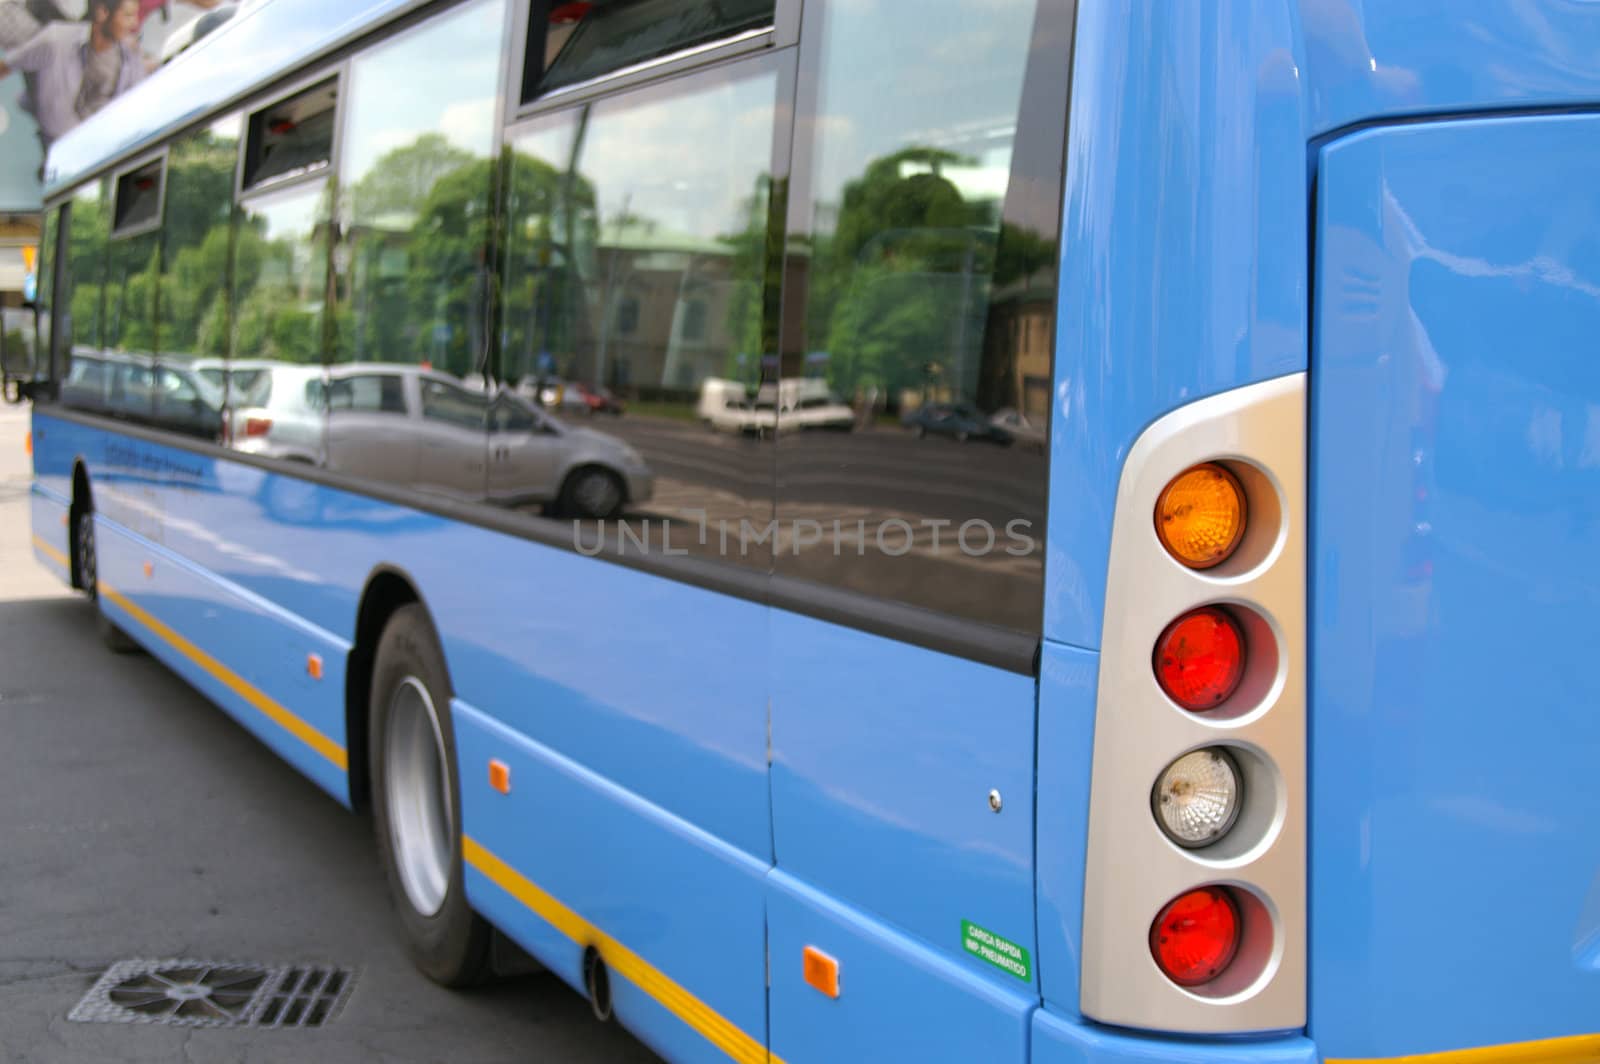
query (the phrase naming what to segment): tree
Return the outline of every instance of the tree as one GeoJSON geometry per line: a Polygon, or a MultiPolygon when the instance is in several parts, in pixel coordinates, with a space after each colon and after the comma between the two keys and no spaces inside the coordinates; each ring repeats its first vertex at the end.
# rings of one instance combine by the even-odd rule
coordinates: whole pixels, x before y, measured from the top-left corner
{"type": "Polygon", "coordinates": [[[941,170],[948,166],[969,165],[974,161],[941,149],[912,147],[872,161],[861,177],[845,186],[835,231],[817,240],[809,281],[808,335],[828,344],[830,385],[847,395],[860,387],[879,387],[891,391],[926,385],[935,378],[964,391],[977,374],[982,346],[983,319],[995,261],[995,216],[990,204],[968,202],[941,170]]]}
{"type": "Polygon", "coordinates": [[[351,188],[349,205],[351,217],[356,225],[372,223],[388,215],[412,216],[442,179],[478,161],[474,153],[451,144],[442,133],[422,133],[413,143],[393,149],[381,156],[351,188]]]}

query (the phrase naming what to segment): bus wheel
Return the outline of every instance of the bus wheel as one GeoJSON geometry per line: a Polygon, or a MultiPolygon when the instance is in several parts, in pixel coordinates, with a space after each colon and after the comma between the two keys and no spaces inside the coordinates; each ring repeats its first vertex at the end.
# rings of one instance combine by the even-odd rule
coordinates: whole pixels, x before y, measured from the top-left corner
{"type": "Polygon", "coordinates": [[[438,640],[422,606],[413,604],[399,608],[387,623],[377,648],[369,709],[369,751],[376,838],[392,901],[411,957],[421,972],[442,985],[457,987],[479,983],[489,970],[491,934],[488,924],[470,909],[465,893],[461,853],[461,819],[448,679],[438,640]]]}
{"type": "Polygon", "coordinates": [[[92,510],[85,506],[78,511],[74,547],[79,578],[95,614],[97,631],[106,647],[118,654],[130,653],[139,649],[138,645],[106,615],[99,600],[97,554],[92,510]]]}

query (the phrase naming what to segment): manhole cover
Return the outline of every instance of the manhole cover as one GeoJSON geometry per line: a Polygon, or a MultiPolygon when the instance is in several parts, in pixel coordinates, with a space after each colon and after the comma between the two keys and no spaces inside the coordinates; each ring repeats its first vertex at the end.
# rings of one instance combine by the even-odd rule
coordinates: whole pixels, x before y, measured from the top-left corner
{"type": "Polygon", "coordinates": [[[238,963],[183,960],[130,960],[113,963],[68,1015],[73,1021],[151,1023],[211,1027],[319,1027],[334,1016],[347,998],[354,979],[348,970],[322,966],[270,967],[238,963]]]}

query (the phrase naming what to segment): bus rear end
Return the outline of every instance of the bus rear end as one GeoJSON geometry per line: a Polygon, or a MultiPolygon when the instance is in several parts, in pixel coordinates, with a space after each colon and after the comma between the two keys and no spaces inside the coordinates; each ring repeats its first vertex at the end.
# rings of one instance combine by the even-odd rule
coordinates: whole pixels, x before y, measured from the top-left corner
{"type": "Polygon", "coordinates": [[[1039,877],[1044,1007],[1035,1023],[1035,1060],[1536,1061],[1600,1061],[1600,805],[1588,780],[1600,754],[1589,631],[1600,588],[1600,362],[1600,202],[1593,188],[1600,81],[1588,61],[1600,39],[1594,9],[1548,3],[1466,17],[1452,4],[1412,2],[1374,10],[1346,4],[1216,5],[1203,14],[1080,5],[1069,144],[1044,667],[1040,687],[1039,877]],[[1105,573],[1073,563],[1105,552],[1105,573]]]}

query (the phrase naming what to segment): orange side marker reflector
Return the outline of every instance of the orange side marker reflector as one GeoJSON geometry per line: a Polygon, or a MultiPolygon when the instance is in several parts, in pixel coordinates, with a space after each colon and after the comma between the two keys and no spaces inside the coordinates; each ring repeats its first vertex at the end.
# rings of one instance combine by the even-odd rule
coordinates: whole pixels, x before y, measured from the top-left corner
{"type": "Polygon", "coordinates": [[[69,526],[69,517],[67,514],[63,514],[60,519],[60,524],[65,527],[69,526]]]}
{"type": "Polygon", "coordinates": [[[153,573],[154,567],[152,562],[146,561],[143,565],[144,576],[148,579],[153,578],[153,573]]]}
{"type": "Polygon", "coordinates": [[[839,964],[836,959],[811,946],[805,946],[803,952],[803,966],[805,983],[829,997],[836,999],[840,996],[839,979],[839,964]]]}
{"type": "Polygon", "coordinates": [[[489,763],[489,781],[492,788],[502,794],[509,794],[510,788],[510,768],[508,764],[498,759],[491,759],[489,763]]]}
{"type": "Polygon", "coordinates": [[[33,453],[33,435],[30,430],[25,434],[24,445],[25,453],[31,456],[33,453]]]}
{"type": "Polygon", "coordinates": [[[307,673],[312,679],[321,680],[323,677],[323,660],[320,655],[313,653],[307,655],[307,673]]]}

